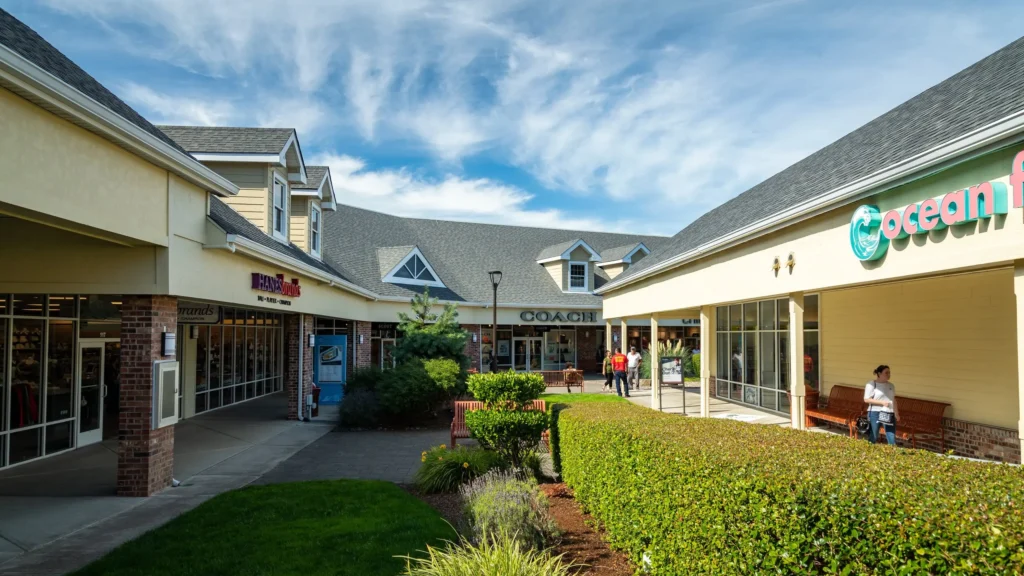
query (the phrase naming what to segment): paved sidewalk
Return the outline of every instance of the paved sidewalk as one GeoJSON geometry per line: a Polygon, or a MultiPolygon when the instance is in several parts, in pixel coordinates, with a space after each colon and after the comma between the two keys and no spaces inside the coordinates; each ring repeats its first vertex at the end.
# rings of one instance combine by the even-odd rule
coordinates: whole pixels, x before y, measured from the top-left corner
{"type": "Polygon", "coordinates": [[[449,430],[406,431],[335,431],[322,437],[277,466],[258,480],[257,484],[342,478],[355,479],[374,479],[402,483],[411,483],[421,462],[421,453],[434,446],[449,443],[449,430]]]}

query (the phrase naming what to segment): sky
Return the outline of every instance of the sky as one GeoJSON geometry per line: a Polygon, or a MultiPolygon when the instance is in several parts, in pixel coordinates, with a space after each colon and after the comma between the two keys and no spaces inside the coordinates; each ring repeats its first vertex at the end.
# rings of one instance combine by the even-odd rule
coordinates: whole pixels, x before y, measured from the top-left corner
{"type": "Polygon", "coordinates": [[[154,123],[295,127],[307,164],[328,164],[342,203],[404,216],[633,233],[672,235],[704,213],[1017,38],[1012,22],[1020,8],[1013,2],[912,1],[684,0],[623,1],[357,0],[0,0],[0,5],[21,19],[154,123]]]}

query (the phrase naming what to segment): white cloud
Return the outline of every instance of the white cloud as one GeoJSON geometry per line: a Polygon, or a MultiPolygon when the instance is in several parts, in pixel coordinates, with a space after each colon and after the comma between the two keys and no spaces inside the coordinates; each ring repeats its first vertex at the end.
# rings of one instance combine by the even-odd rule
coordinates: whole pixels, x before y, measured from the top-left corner
{"type": "Polygon", "coordinates": [[[233,105],[227,101],[203,98],[173,97],[159,93],[148,87],[130,81],[121,86],[121,95],[127,102],[145,109],[149,112],[149,120],[159,124],[174,124],[207,126],[224,125],[231,122],[235,113],[233,105]]]}

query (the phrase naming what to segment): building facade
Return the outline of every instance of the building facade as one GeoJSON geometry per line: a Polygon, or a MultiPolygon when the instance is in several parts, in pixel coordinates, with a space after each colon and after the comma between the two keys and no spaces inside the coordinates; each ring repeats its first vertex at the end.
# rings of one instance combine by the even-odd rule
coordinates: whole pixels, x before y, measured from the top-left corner
{"type": "MultiPolygon", "coordinates": [[[[599,289],[609,324],[622,318],[642,319],[654,325],[679,316],[700,318],[703,413],[707,414],[709,398],[716,397],[790,415],[793,427],[805,428],[807,399],[819,393],[824,403],[834,385],[865,386],[877,365],[890,365],[897,395],[946,403],[943,428],[948,448],[963,456],[1019,463],[1024,432],[1024,385],[1022,347],[1024,272],[1024,93],[1003,86],[1024,78],[1024,43],[1021,39],[697,219],[638,266],[599,289]]],[[[922,443],[938,450],[938,440],[922,443]]]]}

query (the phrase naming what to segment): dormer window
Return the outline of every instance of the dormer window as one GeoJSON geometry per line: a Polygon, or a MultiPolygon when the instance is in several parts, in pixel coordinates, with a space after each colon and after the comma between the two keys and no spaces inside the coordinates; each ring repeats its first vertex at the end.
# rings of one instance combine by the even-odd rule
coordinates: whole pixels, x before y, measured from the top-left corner
{"type": "Polygon", "coordinates": [[[319,257],[321,252],[321,211],[316,205],[312,204],[310,206],[310,252],[314,255],[319,257]]]}
{"type": "Polygon", "coordinates": [[[569,262],[569,291],[580,292],[587,292],[587,285],[588,263],[584,262],[569,262]]]}
{"type": "Polygon", "coordinates": [[[415,255],[393,274],[397,278],[411,279],[431,282],[437,282],[436,278],[426,266],[419,256],[415,255]]]}
{"type": "Polygon", "coordinates": [[[287,203],[288,199],[287,188],[287,183],[284,181],[275,173],[273,189],[272,216],[271,215],[273,236],[282,241],[287,241],[288,237],[287,203]]]}
{"type": "Polygon", "coordinates": [[[420,250],[414,246],[406,246],[402,247],[378,248],[378,258],[383,276],[382,281],[395,284],[406,284],[444,288],[445,286],[420,250]]]}

